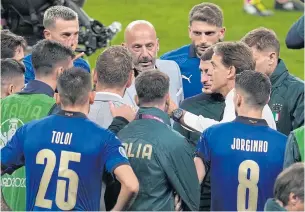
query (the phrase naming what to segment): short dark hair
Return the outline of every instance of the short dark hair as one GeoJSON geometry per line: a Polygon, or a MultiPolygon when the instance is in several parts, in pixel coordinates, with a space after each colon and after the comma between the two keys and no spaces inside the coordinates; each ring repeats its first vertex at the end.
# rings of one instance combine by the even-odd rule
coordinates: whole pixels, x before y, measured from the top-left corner
{"type": "Polygon", "coordinates": [[[13,58],[17,49],[19,46],[23,48],[24,51],[27,45],[25,39],[21,36],[16,35],[11,32],[8,30],[1,30],[1,58],[13,58]]]}
{"type": "Polygon", "coordinates": [[[236,70],[236,74],[240,73],[245,70],[255,70],[255,60],[253,56],[253,54],[250,48],[245,44],[241,42],[222,42],[214,45],[214,54],[221,56],[223,65],[227,67],[234,66],[236,70]]]}
{"type": "Polygon", "coordinates": [[[271,84],[270,80],[268,76],[262,73],[254,71],[255,70],[245,70],[239,74],[236,75],[235,84],[236,89],[241,89],[245,94],[246,100],[245,98],[246,103],[252,107],[257,108],[263,108],[268,102],[270,97],[271,89],[271,84]]]}
{"type": "Polygon", "coordinates": [[[203,53],[200,58],[202,61],[206,61],[211,60],[214,53],[214,51],[213,46],[211,46],[207,48],[203,53]]]}
{"type": "Polygon", "coordinates": [[[54,26],[57,19],[62,19],[67,21],[74,20],[78,20],[78,14],[73,10],[71,8],[59,5],[55,6],[53,6],[47,9],[44,14],[43,21],[43,25],[45,28],[49,28],[54,26]]]}
{"type": "Polygon", "coordinates": [[[300,163],[295,163],[290,166],[282,171],[278,176],[275,182],[274,189],[274,197],[282,202],[284,206],[287,206],[289,199],[290,192],[294,194],[298,197],[304,202],[304,163],[302,162],[298,162],[300,163]]]}
{"type": "Polygon", "coordinates": [[[254,47],[258,50],[260,51],[264,51],[270,49],[276,52],[277,55],[279,55],[280,51],[280,43],[275,32],[273,30],[262,27],[260,27],[249,32],[240,40],[250,47],[254,47]]]}
{"type": "Polygon", "coordinates": [[[53,73],[54,69],[55,66],[59,63],[66,61],[70,58],[74,57],[72,50],[68,47],[63,46],[63,45],[58,42],[50,40],[41,40],[33,47],[32,54],[32,62],[34,69],[36,75],[47,76],[53,73]]]}
{"type": "Polygon", "coordinates": [[[15,60],[10,58],[5,58],[7,59],[1,59],[1,86],[2,86],[11,82],[15,77],[19,77],[24,75],[25,71],[25,69],[24,65],[15,60]]]}
{"type": "Polygon", "coordinates": [[[98,78],[98,82],[102,85],[104,85],[111,88],[116,87],[120,87],[124,86],[127,82],[130,74],[133,70],[133,65],[132,56],[129,51],[125,47],[116,45],[117,46],[112,46],[108,48],[98,57],[95,70],[97,73],[98,78]]]}
{"type": "Polygon", "coordinates": [[[162,100],[169,91],[169,80],[170,82],[169,76],[157,70],[148,70],[144,72],[143,72],[136,78],[135,82],[135,86],[139,101],[140,104],[147,103],[158,102],[162,100]]]}
{"type": "Polygon", "coordinates": [[[73,68],[65,70],[59,77],[57,81],[57,87],[59,95],[61,100],[61,105],[65,106],[84,105],[88,100],[89,97],[89,93],[92,89],[92,82],[90,73],[87,72],[81,68],[77,67],[73,67],[73,68]]]}
{"type": "Polygon", "coordinates": [[[200,21],[205,22],[211,25],[214,25],[218,27],[222,27],[223,23],[223,14],[222,10],[218,5],[211,3],[200,3],[202,4],[195,5],[191,10],[189,14],[189,24],[192,24],[193,21],[200,21]]]}

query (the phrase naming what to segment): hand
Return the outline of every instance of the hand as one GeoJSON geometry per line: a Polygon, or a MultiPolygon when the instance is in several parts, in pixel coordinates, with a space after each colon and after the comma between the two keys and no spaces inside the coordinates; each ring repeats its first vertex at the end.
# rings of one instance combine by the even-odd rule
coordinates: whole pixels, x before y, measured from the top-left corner
{"type": "Polygon", "coordinates": [[[167,112],[170,117],[172,116],[172,112],[176,109],[178,109],[178,107],[172,99],[170,98],[167,104],[167,112]]]}
{"type": "Polygon", "coordinates": [[[123,117],[129,121],[130,122],[135,119],[135,118],[137,111],[134,107],[130,106],[125,104],[118,107],[115,107],[113,103],[111,102],[109,102],[110,110],[113,117],[123,117]]]}
{"type": "Polygon", "coordinates": [[[78,54],[73,58],[73,61],[78,60],[76,59],[80,58],[86,54],[83,52],[82,52],[78,54]]]}
{"type": "Polygon", "coordinates": [[[182,200],[177,193],[176,195],[175,193],[175,211],[183,211],[182,206],[182,200]]]}

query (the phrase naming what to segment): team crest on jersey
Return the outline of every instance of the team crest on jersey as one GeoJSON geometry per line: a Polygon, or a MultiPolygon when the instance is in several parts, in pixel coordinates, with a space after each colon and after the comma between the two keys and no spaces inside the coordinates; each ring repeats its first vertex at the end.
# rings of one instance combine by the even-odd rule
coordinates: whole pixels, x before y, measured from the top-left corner
{"type": "Polygon", "coordinates": [[[24,125],[24,124],[20,119],[16,118],[10,118],[12,119],[8,119],[1,123],[0,142],[0,146],[1,148],[5,146],[7,143],[12,137],[15,133],[18,128],[24,125]]]}
{"type": "Polygon", "coordinates": [[[122,156],[128,159],[128,158],[126,154],[125,149],[123,147],[119,147],[119,151],[122,156]]]}
{"type": "Polygon", "coordinates": [[[282,109],[282,105],[277,103],[275,104],[273,104],[271,109],[272,109],[274,119],[276,123],[280,120],[280,113],[282,109]]]}

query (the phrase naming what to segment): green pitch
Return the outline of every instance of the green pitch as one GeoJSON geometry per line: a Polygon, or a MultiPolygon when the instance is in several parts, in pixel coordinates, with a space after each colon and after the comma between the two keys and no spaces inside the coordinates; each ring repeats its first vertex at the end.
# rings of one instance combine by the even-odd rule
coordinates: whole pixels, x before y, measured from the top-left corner
{"type": "MultiPolygon", "coordinates": [[[[121,21],[123,30],[119,34],[112,42],[112,44],[120,44],[123,40],[123,31],[129,22],[136,20],[141,19],[150,21],[155,26],[160,42],[160,47],[159,56],[168,51],[189,43],[188,32],[188,13],[193,5],[203,2],[199,0],[87,0],[84,9],[91,17],[100,21],[107,26],[114,21],[121,21]]],[[[297,12],[281,12],[275,11],[275,15],[270,17],[258,17],[245,14],[242,9],[242,4],[243,0],[212,0],[208,1],[220,5],[224,12],[224,24],[227,30],[225,40],[228,41],[238,40],[244,36],[247,32],[255,28],[262,26],[273,29],[277,34],[281,43],[281,57],[285,62],[290,72],[291,73],[303,79],[304,79],[304,54],[303,50],[288,50],[285,45],[285,37],[290,27],[303,13],[297,12]]],[[[89,60],[92,68],[94,67],[96,59],[101,50],[98,50],[94,55],[90,56],[89,60]]],[[[268,7],[273,9],[273,0],[263,0],[268,7]]]]}

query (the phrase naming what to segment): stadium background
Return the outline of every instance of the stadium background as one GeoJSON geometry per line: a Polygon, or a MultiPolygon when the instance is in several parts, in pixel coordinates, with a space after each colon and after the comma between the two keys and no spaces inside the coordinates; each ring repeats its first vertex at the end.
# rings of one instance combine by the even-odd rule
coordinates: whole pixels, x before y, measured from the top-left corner
{"type": "MultiPolygon", "coordinates": [[[[124,30],[128,23],[135,20],[140,19],[148,20],[155,26],[160,43],[160,47],[159,56],[168,51],[189,43],[188,32],[188,13],[193,6],[204,1],[196,0],[87,0],[84,9],[89,16],[102,22],[103,24],[108,25],[115,21],[122,23],[122,31],[113,39],[112,44],[121,44],[124,36],[124,30]]],[[[281,53],[280,57],[284,59],[290,73],[304,79],[304,50],[290,50],[285,47],[285,37],[290,27],[303,13],[297,12],[285,12],[275,11],[275,15],[268,17],[251,16],[244,13],[242,9],[242,4],[243,0],[210,0],[207,2],[212,2],[219,5],[223,9],[224,15],[224,25],[227,29],[225,40],[228,41],[238,40],[244,36],[247,32],[257,27],[263,26],[274,30],[277,34],[281,43],[281,53]]],[[[101,50],[98,50],[95,54],[89,57],[90,65],[92,69],[94,67],[95,61],[101,50]]],[[[274,0],[263,0],[269,8],[273,8],[273,4],[274,0]]]]}

